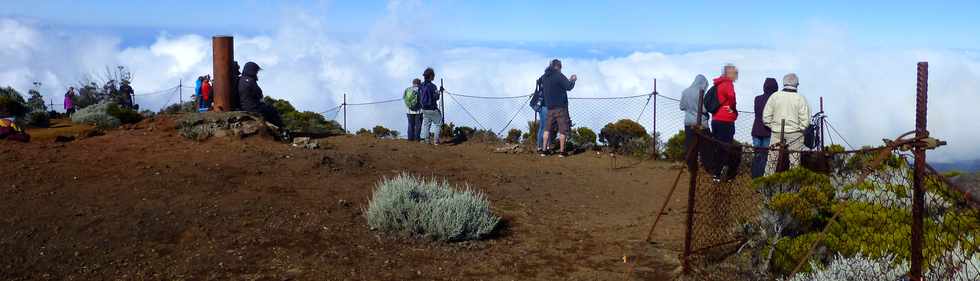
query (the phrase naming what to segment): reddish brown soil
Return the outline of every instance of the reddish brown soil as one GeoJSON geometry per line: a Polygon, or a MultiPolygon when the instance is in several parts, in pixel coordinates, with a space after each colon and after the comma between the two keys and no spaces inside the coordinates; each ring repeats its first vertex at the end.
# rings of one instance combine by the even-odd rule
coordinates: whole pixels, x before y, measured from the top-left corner
{"type": "Polygon", "coordinates": [[[295,148],[264,139],[188,141],[175,134],[172,123],[164,117],[132,128],[62,144],[47,140],[24,144],[0,141],[0,280],[624,280],[624,254],[638,259],[631,280],[663,280],[676,268],[676,250],[683,233],[684,179],[657,234],[658,245],[642,242],[677,173],[668,163],[624,159],[614,164],[607,155],[584,154],[562,159],[523,154],[495,154],[490,146],[478,144],[434,147],[399,141],[344,136],[327,139],[328,147],[317,151],[295,148]],[[369,230],[361,213],[377,181],[403,171],[445,179],[485,191],[498,214],[505,218],[507,227],[496,237],[485,241],[448,244],[387,235],[369,230]]]}

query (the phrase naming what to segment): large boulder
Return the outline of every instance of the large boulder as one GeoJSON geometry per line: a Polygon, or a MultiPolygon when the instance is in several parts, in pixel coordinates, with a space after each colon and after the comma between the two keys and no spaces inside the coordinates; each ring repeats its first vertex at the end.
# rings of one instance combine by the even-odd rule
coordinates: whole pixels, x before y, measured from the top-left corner
{"type": "Polygon", "coordinates": [[[267,126],[265,121],[258,115],[253,113],[237,111],[235,112],[215,112],[193,113],[185,114],[177,120],[177,131],[186,138],[200,141],[216,137],[219,138],[236,138],[240,139],[252,136],[272,136],[277,135],[273,128],[267,126]]]}

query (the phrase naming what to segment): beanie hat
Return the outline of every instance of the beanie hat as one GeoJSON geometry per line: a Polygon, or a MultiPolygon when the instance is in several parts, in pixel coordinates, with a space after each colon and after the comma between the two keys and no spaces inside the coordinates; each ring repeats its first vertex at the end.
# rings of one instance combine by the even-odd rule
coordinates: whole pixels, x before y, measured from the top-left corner
{"type": "Polygon", "coordinates": [[[794,73],[788,73],[790,74],[786,74],[783,78],[783,87],[787,89],[791,89],[796,90],[799,84],[798,78],[796,74],[794,73]]]}

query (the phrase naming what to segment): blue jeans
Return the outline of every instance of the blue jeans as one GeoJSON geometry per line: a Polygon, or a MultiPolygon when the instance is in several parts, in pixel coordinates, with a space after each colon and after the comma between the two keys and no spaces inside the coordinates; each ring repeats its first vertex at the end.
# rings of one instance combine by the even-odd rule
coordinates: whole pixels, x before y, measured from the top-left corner
{"type": "Polygon", "coordinates": [[[407,139],[410,141],[418,141],[421,139],[420,134],[421,132],[422,114],[413,114],[409,113],[407,116],[408,123],[407,134],[407,139]]]}
{"type": "MultiPolygon", "coordinates": [[[[753,158],[752,169],[752,178],[760,177],[765,175],[766,167],[768,160],[768,150],[762,149],[757,149],[754,154],[753,158]]],[[[758,148],[767,148],[770,146],[771,138],[768,137],[764,138],[753,137],[753,147],[758,148]]]]}
{"type": "Polygon", "coordinates": [[[440,141],[440,136],[442,125],[442,113],[438,110],[422,110],[422,125],[421,129],[422,135],[422,140],[426,141],[430,139],[431,128],[433,125],[436,127],[436,131],[434,135],[434,144],[438,144],[440,141]]]}
{"type": "Polygon", "coordinates": [[[543,148],[543,144],[544,136],[543,138],[544,128],[544,122],[547,118],[547,111],[548,111],[547,107],[541,106],[539,110],[537,111],[538,115],[538,124],[537,137],[536,141],[538,150],[543,148]]]}

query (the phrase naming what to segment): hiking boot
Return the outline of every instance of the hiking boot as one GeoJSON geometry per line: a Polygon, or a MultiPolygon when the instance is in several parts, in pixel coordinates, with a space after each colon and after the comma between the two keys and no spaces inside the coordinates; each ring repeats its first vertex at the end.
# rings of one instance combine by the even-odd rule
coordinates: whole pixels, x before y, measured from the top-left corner
{"type": "Polygon", "coordinates": [[[557,155],[559,155],[559,158],[564,158],[568,156],[569,156],[568,152],[561,152],[557,155]]]}

